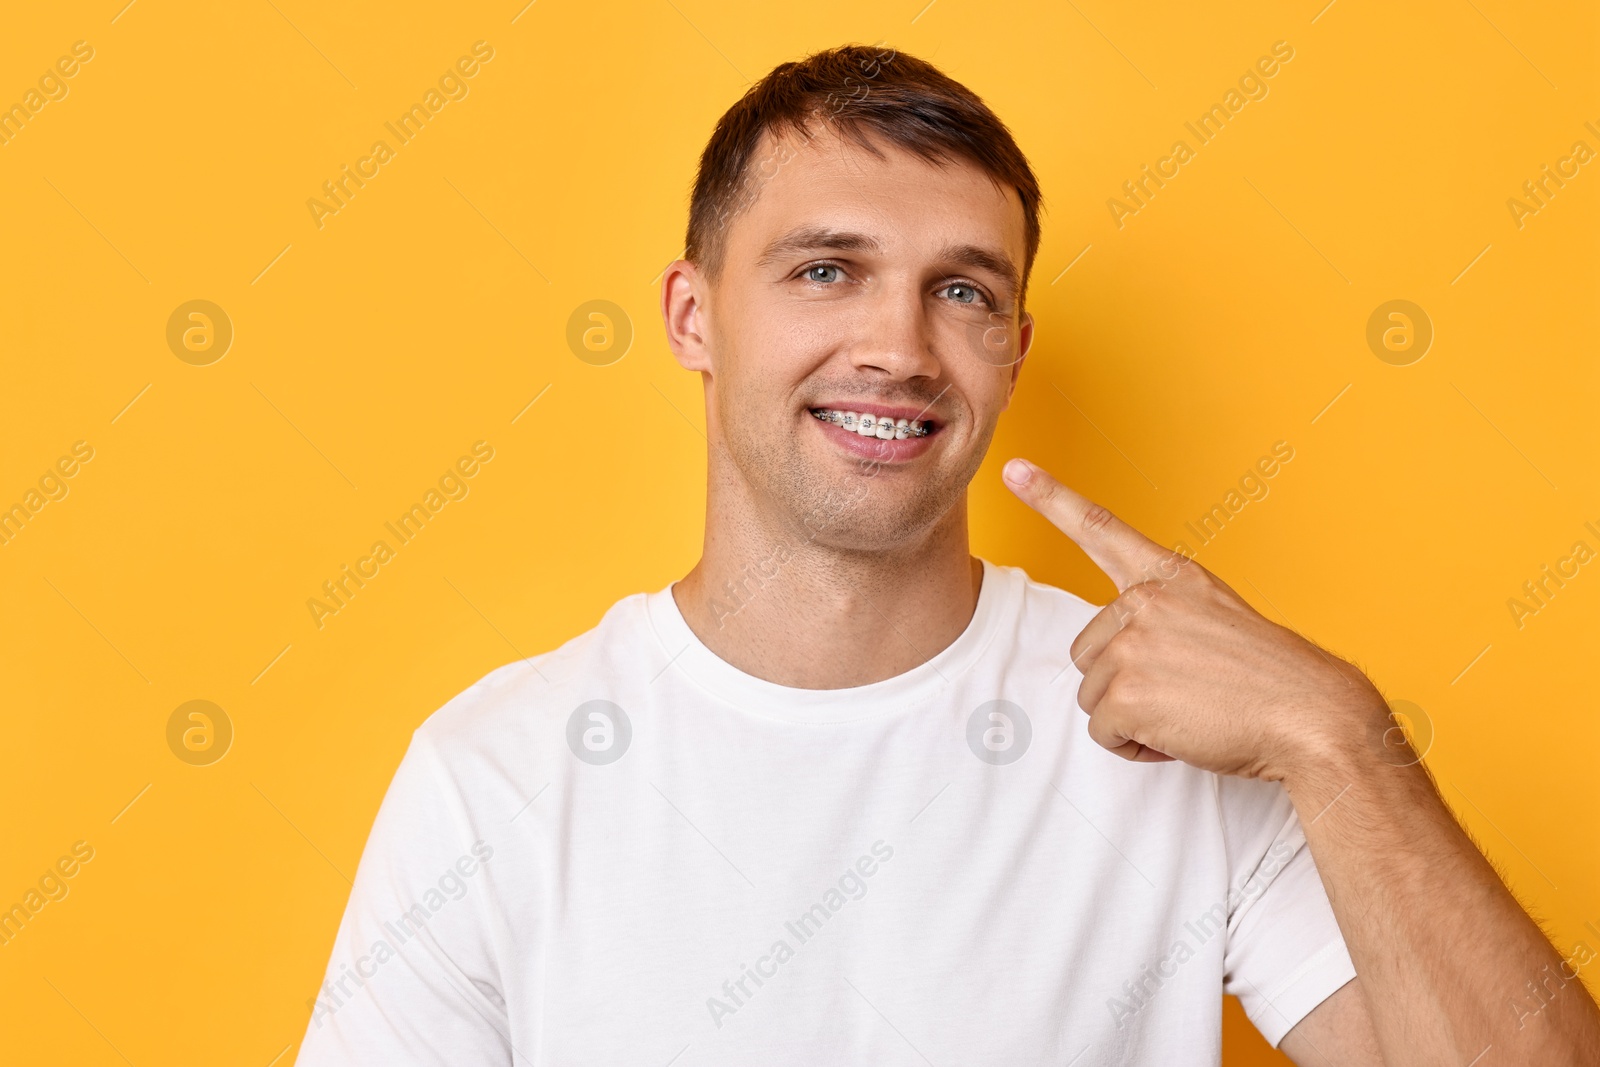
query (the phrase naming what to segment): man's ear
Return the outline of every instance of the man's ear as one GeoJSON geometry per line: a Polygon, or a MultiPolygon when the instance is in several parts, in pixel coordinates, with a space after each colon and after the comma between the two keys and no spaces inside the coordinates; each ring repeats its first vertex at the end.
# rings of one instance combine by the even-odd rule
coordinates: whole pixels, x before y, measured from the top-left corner
{"type": "Polygon", "coordinates": [[[661,291],[661,310],[669,346],[680,365],[691,371],[709,372],[713,369],[707,334],[708,321],[705,312],[706,280],[696,265],[686,260],[680,259],[673,262],[664,272],[661,291]]]}
{"type": "Polygon", "coordinates": [[[1031,347],[1034,333],[1034,322],[1031,312],[1024,312],[1019,330],[1019,355],[1011,367],[1011,375],[1005,403],[1001,410],[1008,408],[1013,394],[1025,359],[1031,347]]]}

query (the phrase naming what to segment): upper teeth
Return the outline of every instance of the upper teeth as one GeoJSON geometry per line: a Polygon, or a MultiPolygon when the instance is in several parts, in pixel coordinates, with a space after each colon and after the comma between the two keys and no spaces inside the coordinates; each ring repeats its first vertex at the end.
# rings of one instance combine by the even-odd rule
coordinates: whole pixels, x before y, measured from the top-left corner
{"type": "Polygon", "coordinates": [[[884,440],[898,440],[926,435],[929,431],[928,422],[875,416],[871,414],[827,409],[813,409],[812,414],[819,419],[833,423],[846,430],[853,431],[864,437],[874,437],[884,440]]]}

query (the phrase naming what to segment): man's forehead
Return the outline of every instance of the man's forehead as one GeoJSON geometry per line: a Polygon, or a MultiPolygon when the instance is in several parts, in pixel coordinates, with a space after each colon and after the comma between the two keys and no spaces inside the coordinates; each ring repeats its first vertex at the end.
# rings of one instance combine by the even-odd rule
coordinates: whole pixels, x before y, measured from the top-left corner
{"type": "Polygon", "coordinates": [[[968,245],[989,250],[1015,264],[1025,248],[1025,223],[1020,196],[969,160],[953,157],[937,164],[875,136],[868,135],[881,157],[830,128],[813,128],[803,135],[789,129],[777,136],[767,130],[751,159],[745,210],[731,221],[730,244],[740,245],[741,258],[768,260],[780,243],[793,249],[807,234],[867,235],[873,239],[863,244],[847,236],[828,245],[839,249],[880,250],[906,236],[905,216],[912,213],[919,222],[936,221],[940,246],[968,245]]]}

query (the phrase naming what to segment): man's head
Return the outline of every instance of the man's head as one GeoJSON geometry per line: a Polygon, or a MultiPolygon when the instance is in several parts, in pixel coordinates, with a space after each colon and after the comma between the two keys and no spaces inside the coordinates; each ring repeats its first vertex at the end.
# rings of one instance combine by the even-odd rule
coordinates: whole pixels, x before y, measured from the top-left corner
{"type": "Polygon", "coordinates": [[[851,46],[778,66],[724,115],[703,154],[692,200],[686,254],[664,276],[662,306],[670,343],[681,364],[704,375],[713,485],[732,489],[785,532],[844,550],[885,551],[916,540],[953,512],[983,457],[1032,339],[1032,321],[1022,305],[1039,241],[1040,191],[1030,167],[1004,126],[975,95],[925,62],[893,51],[851,46]],[[842,413],[885,415],[912,425],[866,435],[842,413]]]}

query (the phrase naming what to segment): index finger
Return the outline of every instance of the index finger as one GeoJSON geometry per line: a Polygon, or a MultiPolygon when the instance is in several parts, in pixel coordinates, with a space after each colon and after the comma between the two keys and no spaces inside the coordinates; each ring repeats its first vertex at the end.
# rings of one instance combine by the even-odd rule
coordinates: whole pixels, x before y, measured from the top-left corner
{"type": "Polygon", "coordinates": [[[1009,488],[1083,549],[1093,562],[1109,576],[1120,594],[1133,585],[1156,578],[1171,579],[1188,558],[1153,541],[1100,505],[1094,503],[1052,477],[1048,472],[1023,459],[1011,459],[1003,469],[1003,479],[1009,488]]]}

